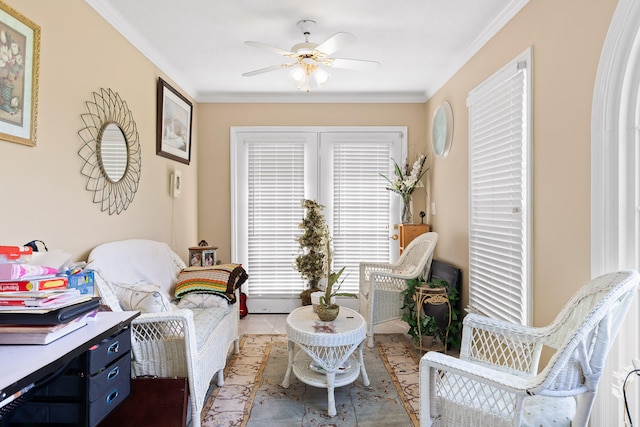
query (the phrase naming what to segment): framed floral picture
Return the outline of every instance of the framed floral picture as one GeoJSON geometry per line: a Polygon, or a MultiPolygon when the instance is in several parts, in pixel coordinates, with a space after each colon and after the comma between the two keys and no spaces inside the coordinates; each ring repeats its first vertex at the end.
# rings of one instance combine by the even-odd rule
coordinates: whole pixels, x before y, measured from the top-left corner
{"type": "Polygon", "coordinates": [[[0,139],[11,142],[32,146],[36,145],[40,41],[40,27],[18,12],[0,1],[0,139]]]}
{"type": "Polygon", "coordinates": [[[159,77],[157,91],[157,146],[156,153],[161,156],[169,158],[186,164],[190,163],[191,140],[192,126],[192,104],[182,95],[161,78],[159,77]]]}

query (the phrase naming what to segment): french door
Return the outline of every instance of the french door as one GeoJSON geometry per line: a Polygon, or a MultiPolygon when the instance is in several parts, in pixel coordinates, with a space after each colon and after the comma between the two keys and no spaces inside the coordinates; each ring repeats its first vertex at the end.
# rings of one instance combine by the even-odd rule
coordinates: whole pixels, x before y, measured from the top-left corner
{"type": "MultiPolygon", "coordinates": [[[[296,238],[301,232],[299,225],[305,213],[301,205],[302,199],[314,199],[325,206],[324,213],[332,236],[334,253],[333,270],[346,266],[341,291],[357,293],[359,261],[387,261],[396,259],[398,252],[397,241],[389,239],[391,225],[399,222],[399,199],[385,188],[385,181],[380,174],[393,175],[391,159],[404,161],[406,157],[406,127],[312,127],[242,127],[231,129],[232,213],[232,256],[234,261],[243,264],[250,276],[243,290],[248,293],[249,312],[287,313],[300,305],[299,294],[306,286],[295,266],[295,258],[301,253],[296,238]]],[[[357,308],[357,299],[346,299],[340,304],[357,308]]]]}

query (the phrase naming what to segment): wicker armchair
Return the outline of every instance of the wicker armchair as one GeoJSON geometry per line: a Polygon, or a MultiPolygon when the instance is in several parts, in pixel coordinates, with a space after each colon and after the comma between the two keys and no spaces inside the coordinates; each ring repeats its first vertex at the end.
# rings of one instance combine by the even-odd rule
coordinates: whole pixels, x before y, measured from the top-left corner
{"type": "MultiPolygon", "coordinates": [[[[223,308],[178,308],[172,303],[166,312],[144,312],[132,322],[132,376],[184,377],[188,379],[191,410],[191,427],[200,427],[205,398],[213,378],[217,373],[217,385],[222,386],[224,382],[223,375],[228,353],[232,349],[237,353],[239,341],[238,327],[239,317],[238,304],[223,308]]],[[[157,285],[170,296],[174,293],[178,274],[186,265],[165,243],[141,239],[131,239],[101,244],[90,252],[88,268],[95,270],[95,284],[104,304],[109,306],[113,311],[121,311],[121,302],[114,290],[123,284],[128,284],[140,289],[147,284],[157,285]]]]}
{"type": "Polygon", "coordinates": [[[373,348],[374,338],[374,326],[380,323],[401,318],[403,311],[403,298],[402,291],[406,289],[406,280],[416,278],[420,276],[428,277],[435,247],[438,240],[438,233],[430,232],[419,236],[409,243],[396,263],[382,263],[360,262],[359,267],[359,311],[367,322],[367,345],[373,348]]]}
{"type": "Polygon", "coordinates": [[[463,338],[460,359],[434,352],[425,353],[420,362],[420,414],[421,426],[534,426],[547,425],[586,426],[607,354],[636,293],[639,281],[638,273],[634,271],[621,271],[596,278],[584,285],[569,301],[549,326],[537,328],[513,324],[473,314],[467,315],[464,321],[463,338]],[[555,350],[547,365],[539,372],[538,363],[543,346],[555,350]]]}

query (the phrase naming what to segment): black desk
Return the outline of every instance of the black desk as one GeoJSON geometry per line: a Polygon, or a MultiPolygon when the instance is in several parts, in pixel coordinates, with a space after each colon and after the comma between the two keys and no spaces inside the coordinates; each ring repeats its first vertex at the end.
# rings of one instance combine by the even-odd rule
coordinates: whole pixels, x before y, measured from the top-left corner
{"type": "Polygon", "coordinates": [[[15,394],[19,395],[22,390],[40,382],[55,374],[95,345],[100,343],[105,339],[127,328],[131,321],[140,314],[136,310],[127,312],[99,312],[96,321],[90,322],[85,326],[47,345],[0,345],[0,402],[15,394]]]}

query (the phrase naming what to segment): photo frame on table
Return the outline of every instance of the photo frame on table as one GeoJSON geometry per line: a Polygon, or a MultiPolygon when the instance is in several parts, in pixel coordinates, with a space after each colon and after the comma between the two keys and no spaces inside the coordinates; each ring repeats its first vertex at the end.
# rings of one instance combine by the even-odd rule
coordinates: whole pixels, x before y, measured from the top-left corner
{"type": "Polygon", "coordinates": [[[193,110],[192,103],[185,97],[161,78],[159,77],[157,89],[157,147],[156,154],[188,165],[190,161],[192,126],[192,114],[193,110]]]}
{"type": "Polygon", "coordinates": [[[4,3],[0,2],[0,49],[9,60],[1,61],[0,72],[0,140],[32,146],[36,145],[40,43],[41,31],[39,26],[29,19],[4,3]]]}

